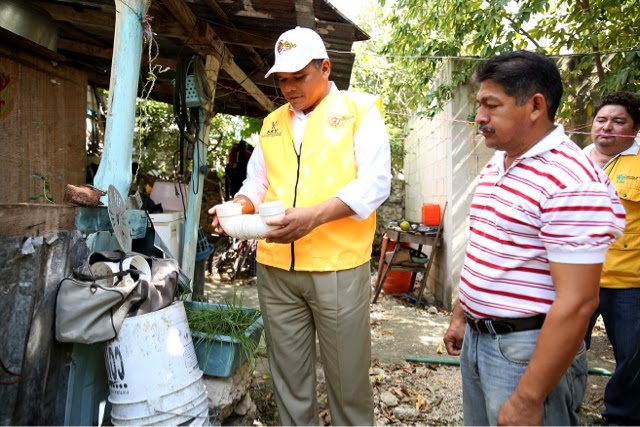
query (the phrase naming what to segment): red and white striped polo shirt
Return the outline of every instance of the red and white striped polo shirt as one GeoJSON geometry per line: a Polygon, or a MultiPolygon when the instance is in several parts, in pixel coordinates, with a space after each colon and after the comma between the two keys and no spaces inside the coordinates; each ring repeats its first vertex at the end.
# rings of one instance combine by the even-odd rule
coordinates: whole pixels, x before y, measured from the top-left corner
{"type": "Polygon", "coordinates": [[[608,248],[623,232],[625,225],[625,212],[607,176],[565,134],[562,126],[557,125],[556,129],[514,162],[508,170],[504,171],[504,152],[498,152],[481,173],[470,210],[470,235],[459,288],[459,300],[466,312],[477,318],[519,318],[547,312],[555,298],[555,289],[551,279],[549,262],[580,264],[603,263],[608,248]]]}

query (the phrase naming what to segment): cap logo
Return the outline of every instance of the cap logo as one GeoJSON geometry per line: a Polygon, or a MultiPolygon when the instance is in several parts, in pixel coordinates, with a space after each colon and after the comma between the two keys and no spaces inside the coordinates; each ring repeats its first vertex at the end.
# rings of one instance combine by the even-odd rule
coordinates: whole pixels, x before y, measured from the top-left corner
{"type": "Polygon", "coordinates": [[[289,41],[283,40],[282,40],[278,42],[277,46],[277,50],[278,54],[280,54],[284,51],[288,51],[298,46],[296,44],[289,41]]]}

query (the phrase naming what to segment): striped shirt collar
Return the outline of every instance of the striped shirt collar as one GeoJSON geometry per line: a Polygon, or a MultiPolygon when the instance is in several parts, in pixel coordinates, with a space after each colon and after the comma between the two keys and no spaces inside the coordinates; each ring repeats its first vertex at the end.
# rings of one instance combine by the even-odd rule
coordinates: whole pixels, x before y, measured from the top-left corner
{"type": "MultiPolygon", "coordinates": [[[[556,123],[554,130],[542,139],[516,160],[519,160],[535,156],[559,147],[561,143],[567,140],[568,138],[562,125],[556,123]]],[[[506,157],[506,151],[498,151],[496,154],[496,164],[502,172],[504,165],[504,161],[506,157]]]]}

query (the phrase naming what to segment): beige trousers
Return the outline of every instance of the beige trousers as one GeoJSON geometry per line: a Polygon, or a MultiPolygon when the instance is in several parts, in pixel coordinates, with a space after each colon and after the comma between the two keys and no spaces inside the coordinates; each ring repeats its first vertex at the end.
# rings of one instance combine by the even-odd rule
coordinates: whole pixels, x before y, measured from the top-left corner
{"type": "Polygon", "coordinates": [[[281,424],[319,426],[318,401],[316,391],[316,333],[318,338],[325,376],[332,425],[374,425],[372,388],[368,378],[371,359],[371,343],[369,305],[371,293],[369,262],[359,267],[337,272],[305,272],[287,271],[258,264],[257,279],[260,307],[264,322],[269,362],[281,424]]]}

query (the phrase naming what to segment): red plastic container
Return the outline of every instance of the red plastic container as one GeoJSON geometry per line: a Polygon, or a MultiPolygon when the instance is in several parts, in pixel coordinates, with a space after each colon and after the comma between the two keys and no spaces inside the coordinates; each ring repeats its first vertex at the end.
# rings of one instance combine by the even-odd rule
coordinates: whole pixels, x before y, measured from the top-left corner
{"type": "Polygon", "coordinates": [[[389,271],[382,288],[384,292],[388,294],[393,293],[405,293],[409,291],[412,272],[389,271]]]}
{"type": "MultiPolygon", "coordinates": [[[[385,293],[405,293],[409,291],[412,273],[410,272],[394,271],[390,270],[388,273],[382,288],[385,293]]],[[[389,241],[386,251],[393,251],[395,245],[395,241],[389,241]]],[[[410,247],[410,244],[403,244],[403,246],[410,247]]]]}
{"type": "Polygon", "coordinates": [[[423,203],[422,208],[422,214],[421,223],[428,226],[432,226],[436,227],[440,225],[441,217],[441,209],[439,204],[427,203],[423,203]]]}

